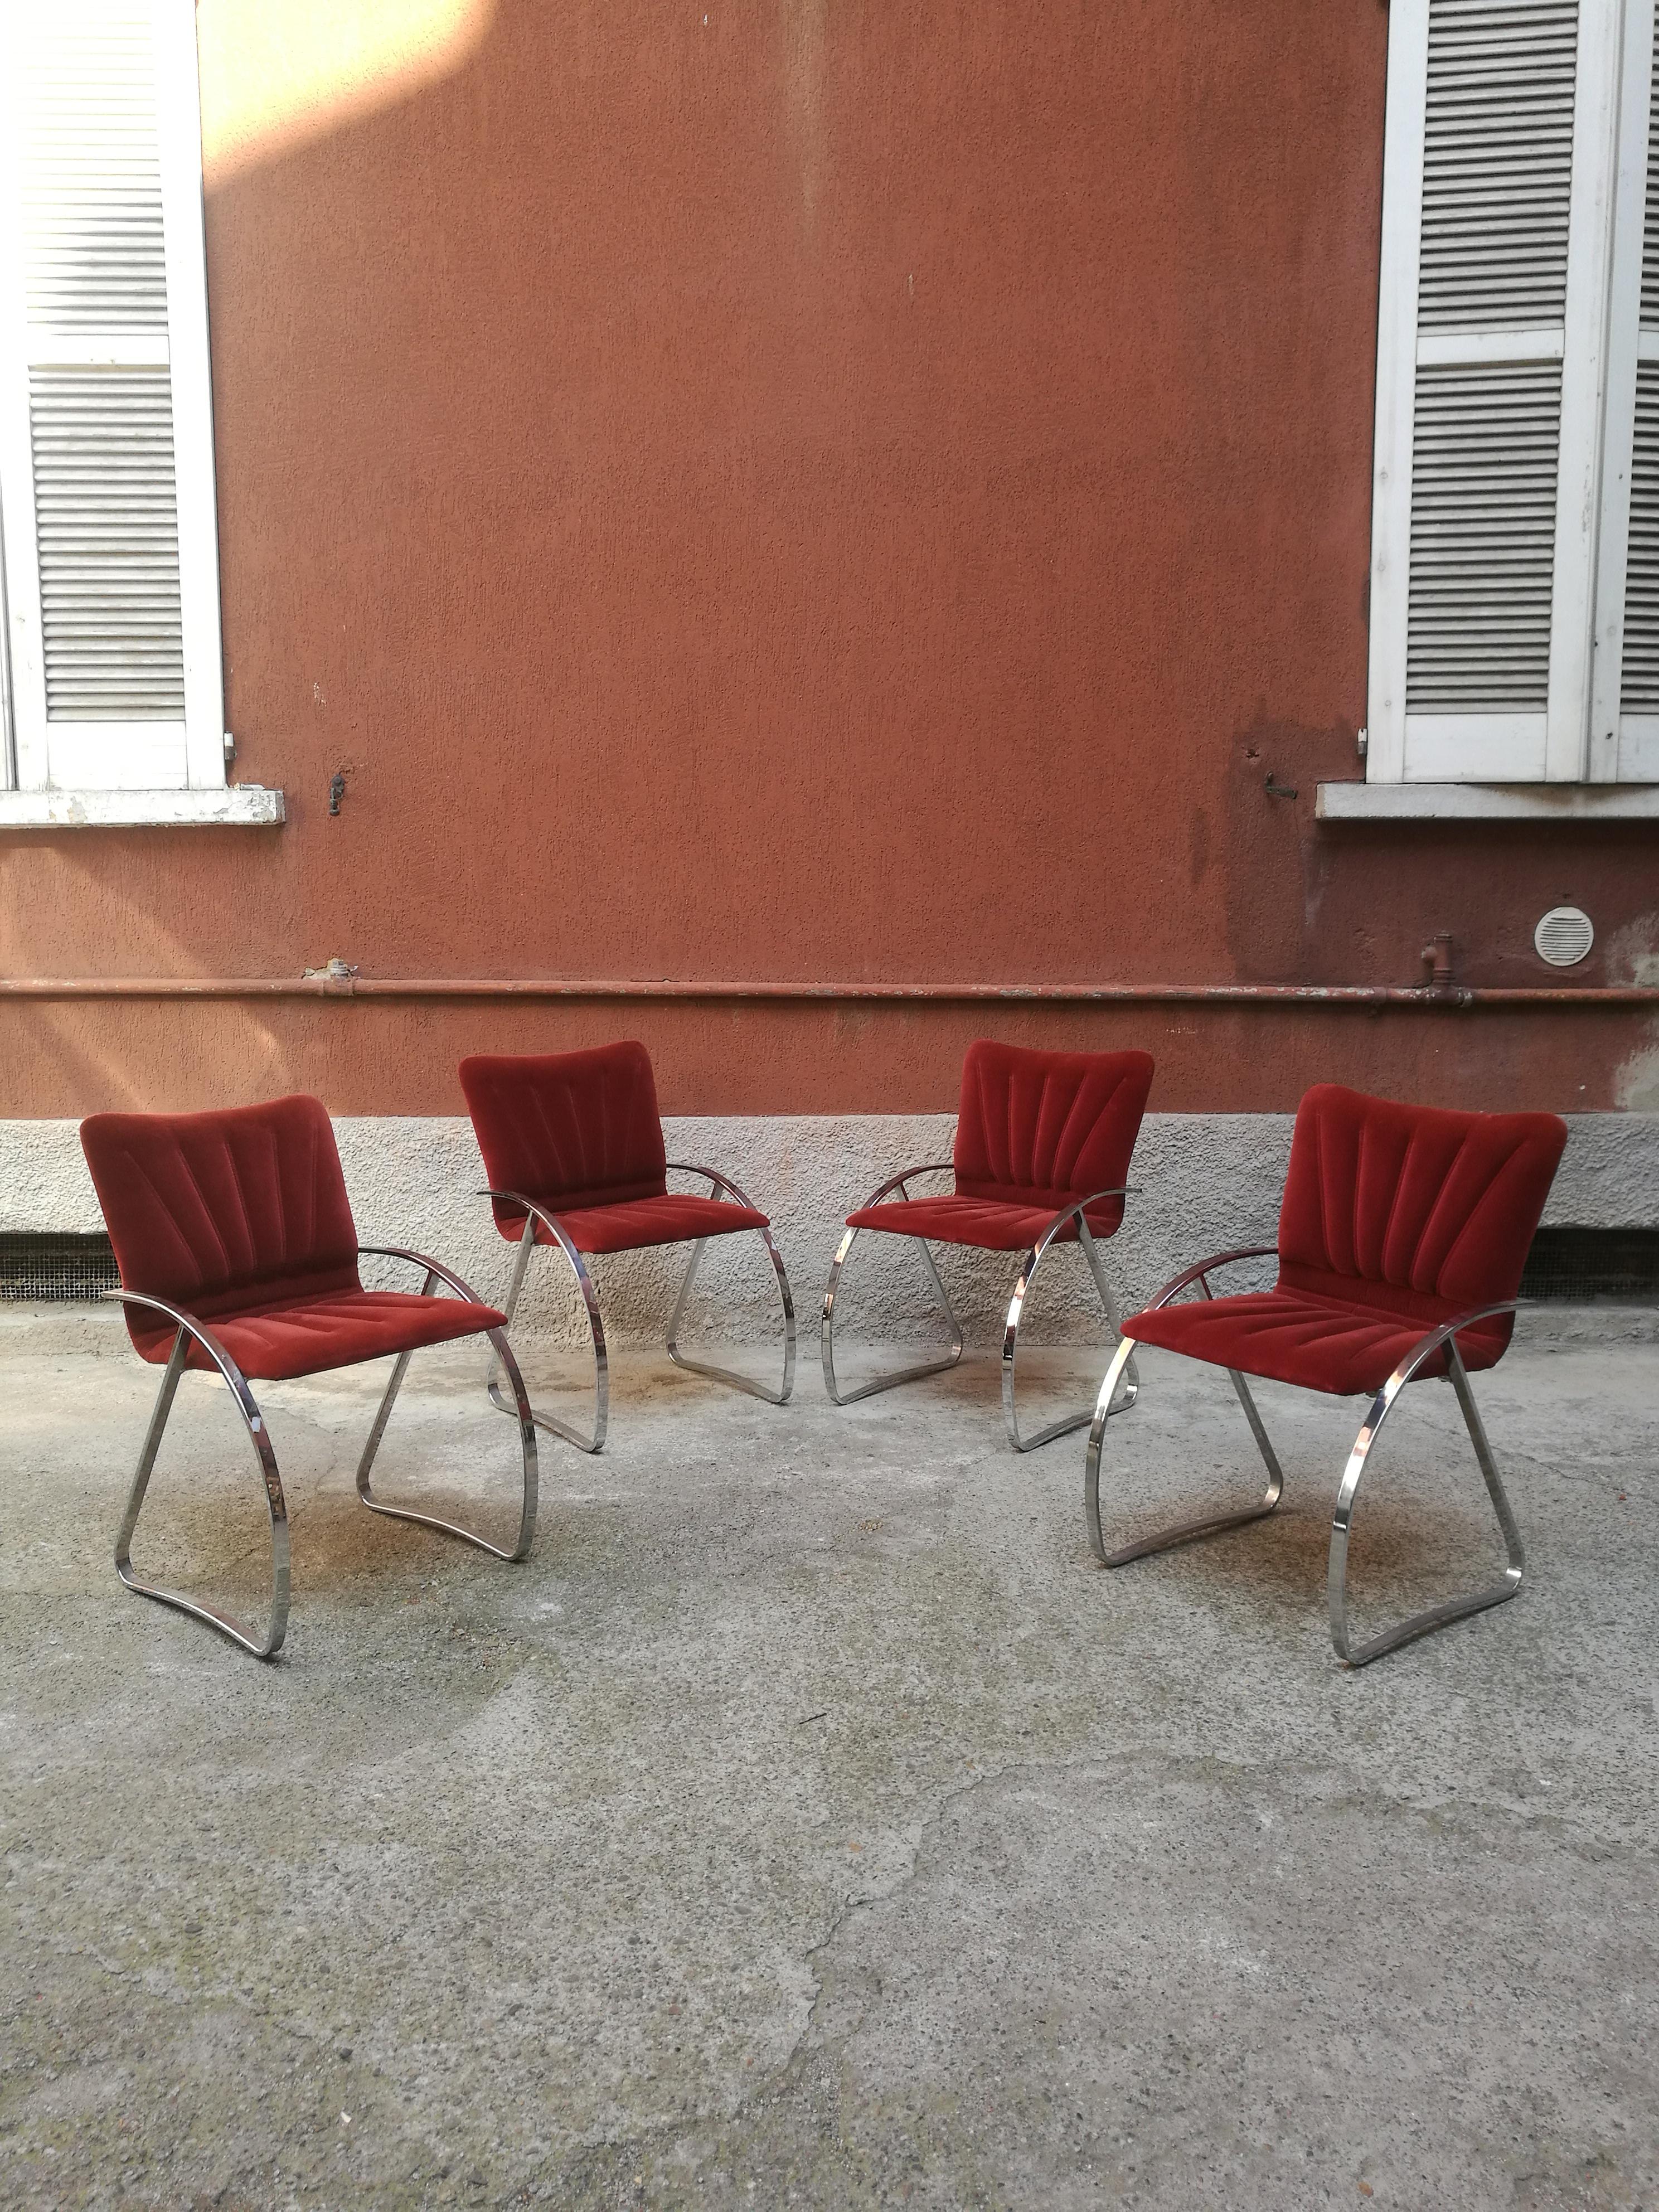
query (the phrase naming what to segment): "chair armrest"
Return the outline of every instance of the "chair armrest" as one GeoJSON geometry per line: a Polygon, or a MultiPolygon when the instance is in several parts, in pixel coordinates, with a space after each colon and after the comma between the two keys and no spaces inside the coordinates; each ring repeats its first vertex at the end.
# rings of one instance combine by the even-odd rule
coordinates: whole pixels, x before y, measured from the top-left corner
{"type": "Polygon", "coordinates": [[[1206,1279],[1209,1272],[1224,1265],[1260,1256],[1277,1256],[1278,1246],[1251,1248],[1240,1248],[1217,1254],[1188,1268],[1170,1282],[1149,1302],[1144,1310],[1151,1311],[1164,1304],[1194,1280],[1203,1281],[1206,1297],[1210,1295],[1206,1279]]]}
{"type": "Polygon", "coordinates": [[[359,1246],[359,1256],[384,1256],[404,1261],[424,1268],[429,1275],[445,1283],[462,1298],[475,1304],[487,1304],[460,1276],[434,1258],[407,1248],[359,1246]]]}
{"type": "Polygon", "coordinates": [[[528,1233],[532,1222],[540,1221],[576,1267],[580,1279],[585,1273],[580,1256],[559,1218],[538,1203],[523,1194],[505,1189],[488,1188],[478,1194],[511,1205],[523,1211],[526,1218],[525,1233],[528,1233]]]}
{"type": "Polygon", "coordinates": [[[168,1317],[179,1328],[198,1340],[213,1360],[233,1391],[252,1406],[247,1383],[238,1364],[204,1323],[187,1310],[154,1296],[118,1289],[101,1293],[106,1299],[156,1310],[168,1317]]]}
{"type": "Polygon", "coordinates": [[[1510,1300],[1469,1310],[1436,1327],[1418,1340],[1382,1387],[1380,1398],[1389,1401],[1423,1364],[1452,1339],[1477,1321],[1504,1313],[1514,1315],[1519,1309],[1519,1300],[1510,1300]]]}
{"type": "Polygon", "coordinates": [[[711,1196],[716,1189],[728,1193],[736,1203],[751,1211],[758,1211],[747,1196],[732,1180],[716,1170],[704,1164],[665,1160],[665,1170],[682,1172],[706,1177],[711,1182],[711,1196]]]}
{"type": "Polygon", "coordinates": [[[863,1203],[862,1210],[878,1203],[895,1189],[902,1190],[910,1177],[933,1172],[954,1172],[954,1162],[923,1164],[910,1167],[884,1182],[863,1203]]]}
{"type": "Polygon", "coordinates": [[[1055,1213],[1036,1243],[1036,1249],[1039,1255],[1068,1221],[1085,1215],[1088,1208],[1104,1198],[1115,1196],[1127,1197],[1133,1186],[1103,1188],[1073,1201],[1055,1213]]]}

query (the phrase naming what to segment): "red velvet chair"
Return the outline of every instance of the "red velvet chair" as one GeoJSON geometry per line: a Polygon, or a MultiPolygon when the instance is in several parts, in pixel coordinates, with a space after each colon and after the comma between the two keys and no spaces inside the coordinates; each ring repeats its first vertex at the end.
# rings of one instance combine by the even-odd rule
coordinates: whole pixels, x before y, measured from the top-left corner
{"type": "Polygon", "coordinates": [[[1358,1667],[1432,1629],[1514,1596],[1524,1568],[1521,1541],[1469,1385],[1468,1372],[1494,1366],[1510,1342],[1522,1270],[1566,1139],[1565,1124],[1554,1115],[1457,1112],[1396,1103],[1328,1084],[1308,1091],[1297,1112],[1276,1246],[1225,1252],[1183,1271],[1123,1328],[1124,1341],[1101,1387],[1086,1456],[1085,1506],[1091,1545],[1108,1567],[1256,1520],[1275,1510],[1284,1476],[1244,1377],[1267,1378],[1334,1395],[1376,1394],[1346,1465],[1338,1494],[1327,1575],[1332,1638],[1340,1658],[1358,1667]],[[1501,1582],[1429,1608],[1363,1642],[1351,1638],[1345,1593],[1348,1538],[1358,1485],[1380,1430],[1405,1384],[1443,1376],[1455,1390],[1508,1548],[1508,1567],[1501,1582]],[[1161,1346],[1228,1370],[1269,1474],[1262,1504],[1188,1523],[1108,1552],[1098,1508],[1101,1447],[1117,1380],[1135,1343],[1161,1346]],[[1216,1298],[1208,1276],[1227,1263],[1276,1255],[1280,1265],[1273,1289],[1216,1298]],[[1203,1296],[1183,1304],[1171,1303],[1195,1282],[1203,1296]]]}
{"type": "Polygon", "coordinates": [[[127,1587],[211,1625],[258,1657],[273,1657],[283,1642],[289,1601],[289,1549],[284,1497],[274,1449],[248,1380],[290,1380],[395,1354],[395,1364],[356,1471],[357,1494],[369,1510],[453,1534],[502,1559],[522,1560],[531,1549],[538,1501],[537,1444],[531,1412],[499,1311],[479,1302],[461,1279],[436,1261],[404,1249],[359,1246],[331,1122],[319,1100],[293,1096],[255,1107],[186,1115],[99,1114],[82,1124],[82,1142],[119,1267],[131,1340],[143,1359],[166,1367],[116,1547],[116,1567],[127,1587]],[[273,1576],[270,1622],[261,1637],[216,1607],[138,1581],[131,1569],[131,1540],[181,1376],[186,1368],[220,1372],[234,1396],[257,1456],[272,1531],[273,1576]],[[369,1474],[410,1358],[416,1350],[481,1334],[489,1337],[517,1395],[523,1460],[523,1496],[518,1536],[510,1552],[436,1517],[375,1500],[369,1474]],[[420,1294],[364,1290],[357,1267],[360,1253],[400,1260],[425,1271],[420,1294]],[[431,1295],[441,1281],[456,1296],[431,1295]]]}
{"type": "MultiPolygon", "coordinates": [[[[650,1058],[639,1042],[621,1042],[597,1048],[552,1055],[469,1057],[458,1072],[486,1169],[495,1220],[501,1236],[519,1244],[504,1310],[510,1325],[535,1246],[556,1246],[570,1266],[587,1315],[594,1361],[594,1421],[589,1434],[546,1413],[534,1415],[540,1425],[592,1453],[602,1450],[608,1422],[608,1359],[601,1311],[585,1256],[691,1242],[694,1246],[667,1330],[666,1351],[677,1365],[781,1406],[792,1395],[796,1346],[795,1319],[788,1279],[768,1221],[731,1180],[712,1168],[667,1162],[650,1058]],[[678,1334],[708,1238],[751,1231],[760,1236],[775,1274],[786,1328],[782,1387],[775,1393],[740,1374],[689,1359],[678,1351],[678,1334]],[[669,1171],[708,1178],[708,1195],[668,1191],[669,1171]]],[[[493,1402],[501,1404],[493,1364],[488,1385],[493,1402]]]]}
{"type": "MultiPolygon", "coordinates": [[[[1042,1261],[1054,1243],[1079,1241],[1108,1321],[1116,1334],[1120,1313],[1096,1246],[1121,1225],[1129,1162],[1145,1111],[1155,1063],[1146,1052],[1073,1053],[1028,1050],[981,1039],[970,1046],[964,1060],[952,1162],[911,1168],[882,1183],[861,1210],[848,1216],[824,1294],[821,1328],[823,1376],[830,1399],[840,1406],[954,1366],[963,1352],[962,1332],[928,1248],[930,1241],[1024,1256],[1009,1307],[1002,1350],[1002,1397],[1006,1437],[1015,1451],[1030,1450],[1085,1425],[1088,1409],[1062,1417],[1029,1437],[1021,1436],[1016,1413],[1015,1365],[1021,1311],[1042,1261]],[[834,1364],[834,1313],[841,1275],[860,1232],[867,1231],[915,1238],[952,1333],[946,1357],[882,1375],[850,1390],[838,1386],[834,1364]],[[907,1188],[912,1177],[953,1172],[954,1193],[913,1200],[907,1188]]],[[[1132,1364],[1124,1395],[1115,1412],[1133,1404],[1136,1383],[1132,1364]]]]}

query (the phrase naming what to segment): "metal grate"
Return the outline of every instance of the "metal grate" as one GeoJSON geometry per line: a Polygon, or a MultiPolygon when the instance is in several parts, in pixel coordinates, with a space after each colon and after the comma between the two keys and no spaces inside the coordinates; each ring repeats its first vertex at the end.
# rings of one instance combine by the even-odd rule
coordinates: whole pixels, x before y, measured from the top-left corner
{"type": "Polygon", "coordinates": [[[0,1299],[42,1303],[87,1302],[119,1285],[119,1274],[108,1237],[101,1233],[86,1235],[0,1231],[0,1299]]]}
{"type": "Polygon", "coordinates": [[[1549,909],[1540,920],[1534,930],[1534,947],[1541,959],[1553,967],[1575,966],[1586,958],[1595,945],[1595,931],[1589,916],[1578,907],[1564,905],[1549,909]]]}
{"type": "Polygon", "coordinates": [[[1560,1303],[1583,1303],[1602,1299],[1632,1304],[1659,1304],[1659,1228],[1607,1229],[1566,1225],[1540,1228],[1535,1235],[1522,1279],[1520,1295],[1524,1298],[1560,1303]]]}

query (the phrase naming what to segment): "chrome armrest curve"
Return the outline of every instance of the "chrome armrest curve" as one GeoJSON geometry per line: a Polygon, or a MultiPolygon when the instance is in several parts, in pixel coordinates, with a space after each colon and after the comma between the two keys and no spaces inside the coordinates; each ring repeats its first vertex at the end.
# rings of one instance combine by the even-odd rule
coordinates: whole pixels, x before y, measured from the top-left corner
{"type": "Polygon", "coordinates": [[[1504,1313],[1515,1314],[1520,1310],[1520,1300],[1511,1299],[1468,1310],[1436,1327],[1419,1339],[1382,1386],[1376,1398],[1379,1407],[1391,1400],[1424,1363],[1455,1337],[1479,1320],[1504,1313]]]}
{"type": "Polygon", "coordinates": [[[125,1304],[136,1304],[160,1311],[199,1342],[213,1359],[233,1391],[253,1404],[246,1381],[239,1366],[204,1322],[185,1310],[152,1295],[117,1289],[103,1292],[104,1298],[125,1304]]]}
{"type": "Polygon", "coordinates": [[[954,1172],[954,1162],[944,1163],[928,1163],[912,1166],[887,1180],[868,1196],[856,1210],[862,1211],[878,1204],[895,1189],[902,1190],[911,1177],[932,1172],[954,1172]]]}
{"type": "Polygon", "coordinates": [[[574,1256],[574,1249],[559,1218],[541,1204],[521,1193],[505,1189],[487,1188],[477,1194],[508,1203],[524,1212],[526,1216],[541,1222],[570,1255],[574,1256]]]}
{"type": "Polygon", "coordinates": [[[1040,1258],[1050,1243],[1068,1222],[1080,1216],[1086,1217],[1087,1209],[1108,1196],[1127,1196],[1131,1186],[1103,1188],[1077,1200],[1055,1213],[1033,1247],[1034,1256],[1040,1258]]]}
{"type": "Polygon", "coordinates": [[[1164,1285],[1142,1310],[1151,1311],[1163,1306],[1178,1292],[1195,1280],[1203,1280],[1210,1271],[1224,1265],[1251,1258],[1277,1255],[1279,1247],[1238,1248],[1217,1254],[1186,1269],[1164,1285]]]}
{"type": "Polygon", "coordinates": [[[668,1160],[665,1162],[665,1171],[683,1172],[708,1178],[713,1186],[729,1194],[734,1201],[750,1211],[758,1211],[744,1192],[732,1180],[719,1171],[703,1164],[668,1160]]]}
{"type": "Polygon", "coordinates": [[[480,1305],[487,1304],[459,1274],[432,1257],[407,1248],[364,1246],[358,1247],[359,1256],[384,1256],[407,1261],[425,1269],[429,1277],[444,1282],[465,1301],[480,1305]]]}

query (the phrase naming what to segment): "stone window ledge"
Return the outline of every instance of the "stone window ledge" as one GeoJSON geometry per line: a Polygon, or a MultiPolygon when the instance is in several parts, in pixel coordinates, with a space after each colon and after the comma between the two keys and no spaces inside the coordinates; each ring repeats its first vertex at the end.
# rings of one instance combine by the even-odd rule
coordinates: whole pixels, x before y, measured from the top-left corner
{"type": "Polygon", "coordinates": [[[1659,819],[1659,784],[1552,784],[1490,785],[1453,783],[1370,783],[1357,781],[1318,784],[1315,818],[1328,822],[1456,820],[1564,821],[1659,819]]]}
{"type": "Polygon", "coordinates": [[[284,794],[281,789],[246,784],[214,788],[118,791],[0,790],[0,830],[201,826],[267,826],[281,824],[285,820],[284,794]]]}

